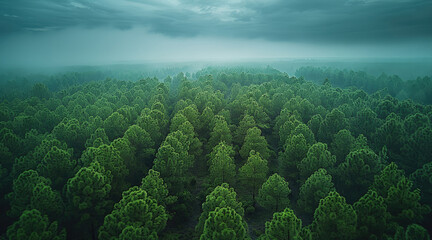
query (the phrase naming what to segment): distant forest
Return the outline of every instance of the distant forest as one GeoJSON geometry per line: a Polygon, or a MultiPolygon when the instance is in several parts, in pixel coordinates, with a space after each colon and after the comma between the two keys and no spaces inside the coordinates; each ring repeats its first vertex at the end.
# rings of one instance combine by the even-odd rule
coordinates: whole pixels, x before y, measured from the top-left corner
{"type": "Polygon", "coordinates": [[[157,73],[165,77],[140,77],[138,73],[118,74],[120,80],[95,71],[60,73],[49,77],[8,79],[1,82],[0,129],[0,239],[64,240],[73,239],[127,240],[132,239],[233,239],[293,239],[304,240],[344,239],[428,240],[432,224],[432,104],[432,84],[430,76],[406,81],[396,76],[373,77],[363,72],[311,67],[299,68],[294,77],[273,68],[221,67],[208,67],[191,74],[184,74],[173,69],[157,73]]]}
{"type": "Polygon", "coordinates": [[[346,88],[349,87],[355,87],[362,89],[368,93],[373,93],[378,91],[382,91],[392,96],[402,100],[411,99],[414,101],[426,104],[432,104],[432,80],[430,76],[419,77],[414,80],[403,81],[398,75],[387,75],[384,73],[377,77],[370,75],[364,71],[341,70],[333,68],[307,67],[300,67],[296,72],[296,76],[302,76],[306,79],[320,84],[326,81],[336,87],[346,88]]]}

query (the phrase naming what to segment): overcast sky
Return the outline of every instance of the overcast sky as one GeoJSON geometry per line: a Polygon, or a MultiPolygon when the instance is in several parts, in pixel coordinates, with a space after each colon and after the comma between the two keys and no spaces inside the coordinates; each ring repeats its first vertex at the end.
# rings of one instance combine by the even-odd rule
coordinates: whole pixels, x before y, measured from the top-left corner
{"type": "Polygon", "coordinates": [[[432,0],[231,0],[40,0],[0,0],[0,64],[99,64],[132,61],[150,61],[219,59],[322,57],[432,57],[432,0]]]}

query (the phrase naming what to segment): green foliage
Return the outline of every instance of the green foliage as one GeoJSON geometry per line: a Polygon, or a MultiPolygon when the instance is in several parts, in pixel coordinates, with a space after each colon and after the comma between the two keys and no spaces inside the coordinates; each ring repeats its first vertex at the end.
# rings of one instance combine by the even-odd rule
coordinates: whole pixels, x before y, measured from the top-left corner
{"type": "Polygon", "coordinates": [[[124,138],[125,138],[129,141],[130,145],[130,146],[134,148],[135,155],[137,160],[140,162],[147,162],[149,165],[148,161],[145,161],[153,156],[155,151],[154,148],[154,143],[149,133],[148,133],[143,129],[137,125],[131,125],[124,134],[124,138]]]}
{"type": "Polygon", "coordinates": [[[109,208],[110,205],[109,196],[111,190],[112,176],[110,172],[105,170],[96,160],[89,165],[91,166],[81,168],[75,175],[75,176],[69,179],[66,186],[66,195],[71,205],[75,212],[81,219],[81,221],[98,220],[104,216],[109,208]]]}
{"type": "Polygon", "coordinates": [[[411,114],[405,118],[404,123],[404,127],[407,133],[410,135],[416,132],[417,130],[418,129],[430,126],[430,120],[425,114],[419,113],[414,113],[416,114],[411,114]]]}
{"type": "Polygon", "coordinates": [[[280,126],[278,133],[279,133],[280,141],[280,145],[282,145],[283,146],[288,140],[292,133],[301,122],[295,118],[298,118],[294,115],[293,115],[285,122],[280,126]]]}
{"type": "Polygon", "coordinates": [[[13,217],[19,217],[23,211],[27,209],[36,208],[40,211],[51,216],[58,216],[63,210],[63,205],[59,193],[52,190],[50,186],[51,181],[41,176],[34,170],[27,170],[22,173],[13,181],[12,192],[5,197],[10,201],[11,209],[8,214],[13,217]]]}
{"type": "Polygon", "coordinates": [[[246,136],[245,136],[243,145],[239,152],[241,157],[244,159],[248,158],[251,151],[253,150],[261,155],[261,157],[267,160],[270,156],[270,151],[268,147],[268,144],[264,136],[261,136],[261,131],[258,127],[254,127],[247,130],[246,136]]]}
{"type": "Polygon", "coordinates": [[[210,180],[213,185],[219,185],[223,183],[227,183],[231,184],[235,182],[236,168],[233,157],[235,152],[232,147],[228,145],[224,142],[220,142],[217,146],[214,147],[210,155],[210,161],[209,159],[210,165],[209,169],[210,175],[210,180]]]}
{"type": "Polygon", "coordinates": [[[6,167],[10,169],[12,167],[14,160],[12,154],[9,150],[4,144],[0,142],[0,159],[2,160],[1,164],[5,167],[6,167]]]}
{"type": "Polygon", "coordinates": [[[86,141],[90,136],[91,132],[88,125],[88,122],[81,122],[74,118],[69,120],[65,119],[56,126],[54,128],[52,132],[55,137],[59,140],[66,143],[76,151],[81,151],[84,149],[86,141]]]}
{"type": "Polygon", "coordinates": [[[265,235],[262,239],[277,240],[283,240],[287,239],[298,240],[303,240],[301,232],[302,228],[302,221],[299,219],[297,217],[291,209],[285,207],[285,210],[281,212],[277,212],[273,214],[272,220],[265,223],[265,235]]]}
{"type": "Polygon", "coordinates": [[[412,224],[408,226],[405,233],[405,239],[408,240],[429,240],[430,238],[430,237],[427,230],[421,226],[416,224],[412,224]]]}
{"type": "Polygon", "coordinates": [[[345,161],[338,166],[337,172],[338,178],[338,182],[342,189],[345,194],[350,194],[350,200],[355,200],[367,191],[368,187],[372,184],[375,175],[379,173],[382,167],[379,157],[370,149],[362,149],[350,152],[345,161]],[[352,189],[356,189],[356,193],[352,193],[352,189]]]}
{"type": "Polygon", "coordinates": [[[230,188],[226,182],[215,188],[207,197],[206,195],[206,201],[202,205],[202,212],[199,218],[198,224],[196,225],[195,229],[198,234],[202,234],[205,222],[208,217],[210,212],[215,210],[218,207],[223,208],[228,207],[234,210],[238,214],[243,217],[244,213],[244,210],[242,206],[242,203],[237,201],[237,195],[233,188],[230,188]]]}
{"type": "Polygon", "coordinates": [[[308,227],[303,227],[300,233],[300,235],[302,239],[303,240],[313,240],[313,234],[310,229],[310,226],[306,226],[308,227]]]}
{"type": "Polygon", "coordinates": [[[8,170],[1,165],[3,164],[0,164],[0,193],[4,194],[5,188],[10,187],[7,185],[11,184],[8,182],[10,181],[8,177],[8,170]]]}
{"type": "MultiPolygon", "coordinates": [[[[280,134],[281,127],[288,121],[294,121],[294,119],[299,118],[301,117],[297,116],[294,116],[294,113],[288,109],[287,108],[283,108],[280,112],[280,114],[276,117],[274,126],[273,131],[275,135],[278,135],[281,137],[283,136],[278,134],[280,134]]],[[[294,128],[291,128],[291,132],[293,129],[294,128]]]]}
{"type": "Polygon", "coordinates": [[[316,110],[315,106],[306,99],[302,99],[301,97],[297,96],[292,98],[283,106],[293,111],[297,111],[300,115],[303,121],[305,122],[309,121],[314,113],[314,110],[316,110]]]}
{"type": "Polygon", "coordinates": [[[336,157],[329,152],[327,148],[327,144],[319,142],[310,147],[305,158],[298,164],[298,167],[300,174],[301,179],[305,180],[313,173],[320,168],[324,168],[328,171],[332,169],[336,162],[336,157]]]}
{"type": "Polygon", "coordinates": [[[308,145],[312,145],[315,143],[316,143],[314,134],[306,124],[300,123],[302,124],[297,125],[297,127],[293,130],[291,134],[294,135],[302,134],[305,138],[308,145]]]}
{"type": "Polygon", "coordinates": [[[356,202],[354,204],[354,208],[356,212],[357,216],[357,239],[383,239],[383,234],[387,231],[390,215],[387,211],[387,206],[384,201],[384,199],[380,196],[374,190],[370,190],[356,202]]]}
{"type": "Polygon", "coordinates": [[[265,180],[268,172],[267,160],[261,158],[260,154],[255,152],[256,151],[251,151],[246,163],[239,169],[239,178],[245,188],[251,193],[253,202],[255,202],[255,197],[259,188],[265,180]]]}
{"type": "Polygon", "coordinates": [[[41,213],[46,214],[51,218],[58,218],[64,211],[64,205],[61,197],[59,193],[51,188],[52,187],[42,182],[35,185],[30,199],[30,205],[26,208],[31,210],[31,208],[39,210],[41,213]]]}
{"type": "Polygon", "coordinates": [[[392,162],[383,169],[380,173],[380,174],[375,176],[373,184],[371,185],[371,189],[375,190],[379,195],[385,198],[387,197],[388,191],[392,186],[396,186],[398,182],[404,178],[405,178],[403,170],[399,170],[397,165],[393,162],[392,162]]]}
{"type": "MultiPolygon", "coordinates": [[[[196,105],[194,104],[192,104],[188,106],[179,111],[178,114],[181,114],[186,117],[187,121],[189,121],[192,125],[194,129],[198,131],[201,129],[200,116],[196,105]]],[[[171,131],[172,132],[173,132],[172,128],[171,131]]]]}
{"type": "Polygon", "coordinates": [[[128,169],[127,169],[124,161],[120,155],[120,152],[116,148],[111,145],[107,145],[103,144],[97,148],[89,147],[83,154],[80,160],[84,166],[89,166],[93,162],[97,162],[108,172],[112,175],[111,194],[114,195],[119,195],[126,187],[125,178],[128,174],[128,169]]]}
{"type": "Polygon", "coordinates": [[[135,186],[124,192],[121,200],[115,204],[112,212],[105,217],[103,225],[100,227],[98,236],[100,240],[109,239],[141,239],[145,237],[149,239],[157,239],[158,234],[165,228],[168,217],[163,206],[157,204],[156,200],[152,198],[142,189],[135,186]]]}
{"type": "Polygon", "coordinates": [[[374,111],[367,107],[362,109],[358,111],[355,118],[353,118],[351,126],[352,126],[354,135],[363,134],[369,139],[371,139],[372,135],[381,124],[381,119],[378,118],[376,113],[374,111]]]}
{"type": "Polygon", "coordinates": [[[147,176],[142,179],[141,188],[147,192],[148,196],[154,198],[157,202],[159,204],[165,207],[168,205],[173,204],[177,199],[177,197],[173,196],[169,196],[169,192],[167,186],[164,182],[162,178],[160,177],[160,173],[152,169],[151,168],[148,172],[147,176]]]}
{"type": "Polygon", "coordinates": [[[253,98],[249,98],[242,102],[242,106],[244,110],[244,113],[253,116],[256,121],[258,126],[261,128],[269,128],[268,124],[270,120],[270,119],[263,106],[254,99],[253,98]]]}
{"type": "Polygon", "coordinates": [[[322,168],[320,168],[310,176],[300,188],[299,197],[297,203],[300,209],[306,213],[313,214],[319,203],[321,199],[327,196],[330,192],[335,190],[334,185],[332,181],[332,176],[328,174],[326,170],[322,168]]]}
{"type": "Polygon", "coordinates": [[[27,210],[23,212],[18,221],[17,221],[7,229],[7,238],[11,240],[28,240],[26,239],[35,240],[66,240],[66,232],[63,228],[60,232],[58,228],[58,224],[56,221],[52,222],[49,221],[47,216],[41,214],[36,208],[31,210],[27,210]]]}
{"type": "Polygon", "coordinates": [[[318,131],[318,140],[322,141],[326,143],[330,143],[332,141],[334,134],[343,129],[346,129],[348,125],[347,121],[345,118],[345,114],[339,110],[338,109],[334,109],[329,113],[327,114],[325,118],[322,122],[318,131]]]}
{"type": "Polygon", "coordinates": [[[234,137],[233,139],[235,144],[239,145],[240,147],[244,142],[245,138],[249,129],[256,127],[256,123],[253,117],[249,115],[246,114],[243,118],[239,123],[239,125],[236,129],[234,133],[234,137]]]}
{"type": "Polygon", "coordinates": [[[216,145],[223,141],[227,144],[231,144],[232,142],[232,137],[231,132],[226,121],[224,117],[219,115],[216,115],[213,120],[214,122],[214,126],[210,134],[210,138],[208,142],[208,148],[209,150],[213,149],[216,145]]]}
{"type": "Polygon", "coordinates": [[[169,191],[173,193],[177,193],[182,192],[185,188],[187,184],[189,175],[188,171],[193,164],[193,158],[188,154],[189,146],[187,140],[187,136],[180,132],[181,131],[177,131],[168,135],[156,154],[156,159],[154,160],[154,164],[153,169],[160,172],[161,176],[167,184],[169,191]]]}
{"type": "Polygon", "coordinates": [[[410,175],[410,178],[413,182],[415,187],[420,189],[421,190],[422,200],[426,203],[430,205],[432,205],[432,162],[429,162],[419,169],[410,175]]]}
{"type": "Polygon", "coordinates": [[[200,235],[200,240],[211,240],[215,239],[228,240],[240,240],[249,239],[247,231],[247,224],[243,220],[241,216],[233,209],[229,207],[225,207],[221,208],[217,207],[214,211],[210,212],[208,217],[205,223],[203,232],[201,236],[200,235]]]}
{"type": "Polygon", "coordinates": [[[297,180],[298,178],[299,172],[297,167],[300,163],[302,159],[306,157],[309,147],[303,134],[298,135],[293,135],[289,138],[284,146],[284,151],[279,154],[279,160],[278,158],[279,168],[282,176],[284,176],[290,180],[297,180]]]}
{"type": "Polygon", "coordinates": [[[138,117],[137,124],[139,126],[144,130],[149,133],[150,136],[155,143],[155,145],[159,145],[162,140],[163,140],[163,136],[162,127],[159,122],[154,116],[153,118],[154,113],[158,113],[158,115],[163,115],[163,113],[157,110],[151,110],[147,108],[143,110],[140,116],[138,117]]]}
{"type": "Polygon", "coordinates": [[[124,136],[123,135],[127,128],[127,121],[124,116],[117,112],[113,112],[104,122],[104,128],[109,139],[113,140],[122,136],[124,136]]]}
{"type": "Polygon", "coordinates": [[[336,156],[337,161],[337,165],[338,164],[344,161],[346,156],[348,155],[353,148],[355,143],[355,138],[350,134],[352,133],[348,130],[345,129],[341,130],[335,135],[330,149],[332,153],[336,156]]]}
{"type": "Polygon", "coordinates": [[[71,155],[66,151],[56,147],[57,146],[53,146],[50,151],[46,154],[39,165],[38,164],[37,170],[41,175],[51,179],[51,180],[55,189],[61,190],[67,180],[74,172],[73,170],[76,164],[75,160],[71,159],[71,155]]]}
{"type": "Polygon", "coordinates": [[[319,129],[323,121],[323,119],[321,115],[317,114],[313,116],[312,116],[310,120],[307,123],[307,124],[310,129],[314,134],[314,136],[318,136],[319,129]]]}
{"type": "Polygon", "coordinates": [[[385,198],[385,202],[387,205],[388,212],[391,214],[391,220],[396,222],[403,226],[406,226],[410,223],[418,223],[422,220],[424,215],[428,214],[430,211],[430,207],[426,205],[420,204],[420,190],[418,189],[411,190],[412,186],[412,182],[404,177],[395,185],[391,186],[388,190],[387,197],[385,198]]]}
{"type": "Polygon", "coordinates": [[[180,126],[185,122],[189,120],[184,116],[184,115],[179,112],[177,112],[171,120],[170,131],[170,132],[174,132],[178,130],[179,130],[180,126]]]}
{"type": "Polygon", "coordinates": [[[289,197],[291,190],[289,187],[289,183],[285,181],[282,177],[275,173],[268,178],[266,182],[263,183],[259,191],[258,199],[258,203],[265,208],[271,211],[278,211],[287,207],[289,207],[290,202],[289,197]]]}
{"type": "Polygon", "coordinates": [[[123,137],[124,138],[118,138],[113,141],[110,145],[117,151],[122,161],[126,167],[129,173],[127,176],[127,179],[132,182],[138,184],[146,170],[145,162],[136,158],[135,154],[135,150],[127,139],[123,137]]]}
{"type": "Polygon", "coordinates": [[[18,156],[22,155],[23,140],[11,130],[7,128],[3,128],[0,132],[0,140],[3,145],[4,146],[12,153],[16,156],[18,156]]]}
{"type": "Polygon", "coordinates": [[[41,99],[48,99],[51,95],[51,93],[45,84],[41,83],[38,83],[34,84],[31,90],[31,95],[35,97],[37,97],[41,99]]]}
{"type": "Polygon", "coordinates": [[[188,151],[192,158],[197,159],[201,157],[202,153],[202,144],[200,140],[198,138],[194,128],[190,122],[189,121],[185,121],[184,123],[180,125],[178,131],[182,132],[186,137],[187,143],[189,147],[188,151]]]}
{"type": "Polygon", "coordinates": [[[206,139],[207,139],[211,136],[210,135],[211,130],[212,132],[211,123],[214,117],[214,113],[211,107],[205,107],[200,116],[201,130],[199,133],[200,136],[206,139]]]}
{"type": "Polygon", "coordinates": [[[389,240],[430,240],[430,237],[427,230],[423,227],[419,225],[415,224],[411,224],[405,230],[401,227],[399,228],[393,238],[389,238],[389,240]]]}
{"type": "MultiPolygon", "coordinates": [[[[416,101],[426,101],[432,86],[429,76],[406,82],[396,76],[381,75],[378,79],[361,72],[308,68],[306,78],[318,84],[288,75],[273,68],[223,67],[209,67],[194,73],[178,74],[178,67],[150,72],[146,67],[118,72],[116,66],[111,66],[109,72],[88,70],[76,73],[56,74],[50,77],[40,75],[23,80],[5,81],[0,89],[3,100],[0,104],[0,195],[6,196],[0,203],[0,217],[4,230],[21,216],[33,210],[40,212],[37,222],[21,231],[21,239],[44,238],[65,234],[55,231],[43,237],[38,235],[50,227],[48,222],[28,236],[45,216],[67,228],[69,239],[96,239],[105,216],[106,224],[101,231],[102,238],[121,239],[191,239],[201,237],[207,218],[212,219],[207,234],[213,231],[211,238],[238,238],[231,229],[247,229],[242,218],[245,211],[254,236],[260,236],[264,229],[257,225],[274,210],[279,211],[290,204],[288,196],[297,203],[297,209],[308,222],[315,209],[314,225],[289,231],[298,239],[416,239],[426,238],[419,224],[429,229],[432,184],[431,169],[432,108],[404,98],[412,97],[416,101]],[[203,197],[217,185],[202,206],[203,210],[195,235],[191,226],[203,197]],[[354,202],[357,226],[349,206],[333,193],[332,175],[338,191],[344,195],[349,203],[354,202]],[[227,183],[237,187],[245,208],[236,200],[237,196],[227,183]],[[236,214],[221,213],[218,208],[232,208],[236,214]],[[130,191],[121,201],[121,193],[131,186],[139,186],[130,191]],[[162,82],[153,76],[173,76],[162,82]],[[243,164],[237,173],[235,162],[243,164]],[[169,230],[162,231],[169,218],[169,230]],[[393,161],[381,172],[382,165],[393,161]],[[253,201],[257,194],[260,207],[253,201]],[[220,217],[208,218],[211,212],[220,217]],[[403,173],[411,174],[408,180],[403,173]]],[[[294,214],[283,212],[278,216],[290,218],[281,224],[272,225],[275,233],[282,233],[297,221],[294,214]]],[[[274,235],[267,237],[264,233],[259,239],[276,239],[274,235]]],[[[1,238],[11,238],[3,231],[1,238]]]]}
{"type": "Polygon", "coordinates": [[[420,127],[406,140],[405,144],[402,149],[402,153],[403,157],[400,162],[404,169],[409,173],[411,173],[417,169],[420,168],[425,164],[431,161],[432,157],[432,142],[430,139],[432,139],[432,127],[420,127]]]}
{"type": "Polygon", "coordinates": [[[375,140],[377,149],[385,145],[388,148],[390,160],[394,161],[399,159],[400,157],[399,155],[402,148],[406,139],[406,133],[404,129],[403,122],[400,117],[395,114],[396,113],[391,113],[386,119],[386,121],[377,129],[373,139],[375,140]]]}
{"type": "Polygon", "coordinates": [[[314,239],[354,239],[355,237],[357,222],[357,217],[356,213],[351,205],[347,204],[344,197],[339,195],[336,191],[331,191],[325,198],[321,200],[318,207],[315,211],[314,216],[314,220],[312,224],[312,228],[314,239]]]}
{"type": "Polygon", "coordinates": [[[396,164],[393,162],[383,169],[380,174],[375,176],[375,180],[370,189],[376,190],[378,194],[384,198],[388,211],[391,215],[391,221],[394,221],[403,226],[406,226],[410,223],[420,222],[423,218],[423,216],[430,212],[430,207],[420,203],[420,190],[418,189],[411,190],[413,184],[411,180],[407,179],[404,175],[403,170],[399,170],[396,164]]]}
{"type": "Polygon", "coordinates": [[[96,147],[96,148],[103,144],[110,144],[108,137],[105,132],[105,129],[103,128],[97,128],[95,132],[92,134],[91,134],[90,138],[86,140],[85,146],[86,148],[91,147],[96,147]]]}

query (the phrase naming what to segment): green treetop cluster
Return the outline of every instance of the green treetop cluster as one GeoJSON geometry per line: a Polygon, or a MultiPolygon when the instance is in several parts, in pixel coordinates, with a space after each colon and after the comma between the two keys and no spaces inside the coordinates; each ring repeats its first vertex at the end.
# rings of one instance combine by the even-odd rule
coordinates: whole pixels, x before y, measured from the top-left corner
{"type": "Polygon", "coordinates": [[[0,192],[4,197],[0,199],[0,239],[196,239],[295,239],[299,240],[324,239],[430,239],[432,195],[432,107],[414,102],[409,97],[428,104],[427,86],[417,95],[413,89],[418,89],[413,81],[392,86],[396,78],[381,77],[371,82],[371,77],[354,72],[336,72],[328,70],[301,69],[305,75],[328,76],[324,84],[289,76],[272,68],[209,67],[192,74],[172,73],[166,79],[146,78],[135,81],[100,80],[101,76],[93,73],[59,74],[51,80],[37,83],[4,97],[0,105],[0,192]],[[333,86],[356,86],[360,88],[338,88],[333,86]],[[404,94],[399,86],[409,86],[404,94]]]}

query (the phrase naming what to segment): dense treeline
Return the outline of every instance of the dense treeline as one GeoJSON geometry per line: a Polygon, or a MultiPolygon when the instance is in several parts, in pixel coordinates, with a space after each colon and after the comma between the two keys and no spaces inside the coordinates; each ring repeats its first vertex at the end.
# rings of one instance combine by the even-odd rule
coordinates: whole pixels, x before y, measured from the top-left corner
{"type": "Polygon", "coordinates": [[[399,76],[395,75],[390,76],[383,73],[377,77],[370,75],[363,71],[341,70],[333,68],[325,68],[313,67],[307,66],[309,67],[300,67],[296,72],[296,76],[302,76],[306,79],[320,84],[325,81],[329,82],[332,86],[345,88],[354,86],[363,90],[369,93],[373,93],[381,90],[391,95],[392,96],[402,100],[409,99],[425,104],[432,104],[432,80],[430,76],[420,77],[414,80],[403,81],[399,76]]]}
{"type": "Polygon", "coordinates": [[[0,107],[0,168],[1,214],[2,239],[251,239],[429,239],[427,229],[431,229],[432,183],[432,107],[398,99],[380,92],[370,95],[363,90],[334,88],[329,84],[314,84],[267,67],[258,69],[234,68],[206,68],[187,78],[183,73],[162,80],[147,78],[135,82],[110,79],[76,84],[59,91],[52,91],[42,83],[35,84],[27,98],[2,101],[0,107]]]}
{"type": "Polygon", "coordinates": [[[195,67],[191,66],[155,66],[151,64],[143,65],[115,65],[86,67],[82,66],[78,67],[68,67],[56,69],[39,73],[29,73],[28,70],[12,70],[0,73],[0,100],[12,100],[15,98],[25,98],[34,96],[34,92],[40,91],[37,89],[44,85],[51,92],[56,92],[73,86],[95,81],[103,80],[109,78],[113,78],[119,80],[136,81],[143,78],[152,77],[164,78],[169,75],[173,76],[182,71],[189,71],[195,67]],[[36,85],[41,82],[42,85],[36,85]]]}

